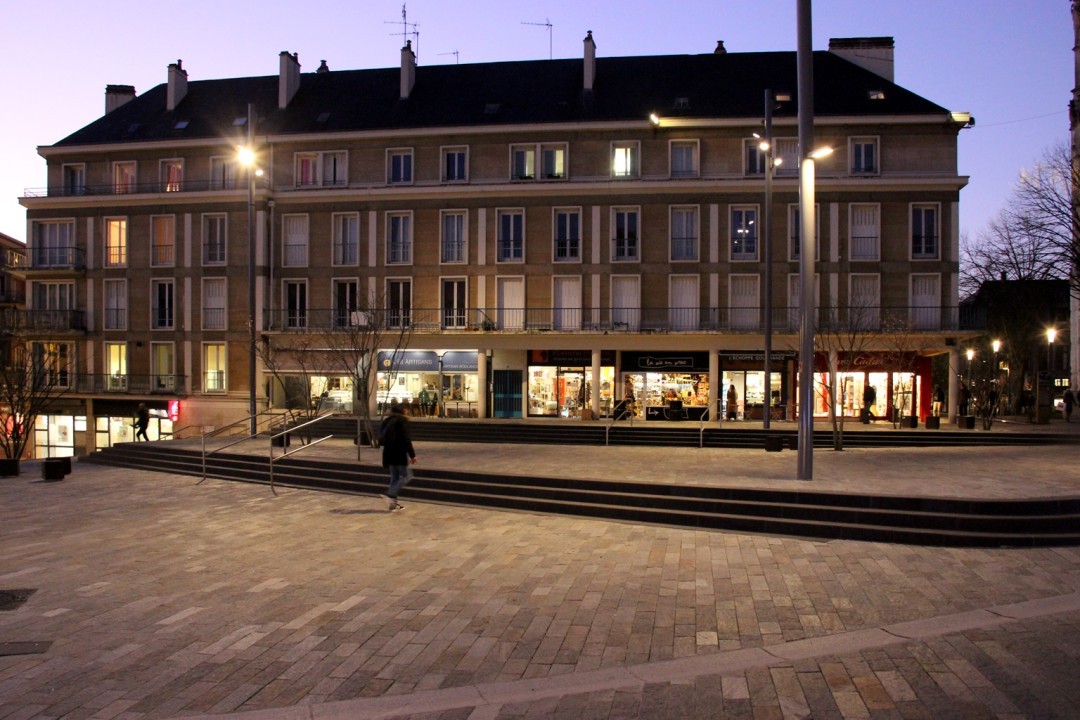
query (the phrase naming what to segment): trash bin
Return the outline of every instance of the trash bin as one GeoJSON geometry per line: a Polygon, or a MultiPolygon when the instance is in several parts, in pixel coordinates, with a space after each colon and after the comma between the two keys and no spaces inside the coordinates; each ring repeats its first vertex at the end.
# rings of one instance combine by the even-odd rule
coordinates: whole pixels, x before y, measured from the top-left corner
{"type": "Polygon", "coordinates": [[[766,452],[781,452],[783,449],[783,437],[779,435],[765,435],[765,448],[766,452]]]}

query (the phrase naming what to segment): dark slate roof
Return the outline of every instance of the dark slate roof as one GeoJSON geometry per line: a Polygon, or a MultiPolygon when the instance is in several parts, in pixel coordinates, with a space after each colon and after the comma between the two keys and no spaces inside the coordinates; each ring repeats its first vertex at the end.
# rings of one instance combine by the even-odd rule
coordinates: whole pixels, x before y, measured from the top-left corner
{"type": "MultiPolygon", "coordinates": [[[[797,115],[797,60],[795,52],[775,52],[597,58],[594,92],[583,93],[583,60],[570,59],[454,65],[417,66],[415,86],[408,100],[400,100],[400,68],[302,73],[300,89],[286,110],[277,109],[278,75],[188,82],[187,94],[174,111],[166,111],[166,84],[159,85],[57,143],[63,145],[225,137],[244,134],[233,122],[246,114],[247,103],[255,103],[259,134],[275,134],[447,127],[498,124],[644,120],[651,111],[666,117],[707,118],[760,118],[765,88],[791,93],[792,100],[774,113],[778,117],[797,115]],[[678,98],[686,98],[686,107],[675,107],[678,98]],[[176,129],[178,121],[188,121],[186,128],[176,129]]],[[[827,51],[814,53],[815,116],[867,116],[945,114],[947,110],[827,51]],[[884,91],[884,100],[870,100],[870,91],[884,91]]]]}

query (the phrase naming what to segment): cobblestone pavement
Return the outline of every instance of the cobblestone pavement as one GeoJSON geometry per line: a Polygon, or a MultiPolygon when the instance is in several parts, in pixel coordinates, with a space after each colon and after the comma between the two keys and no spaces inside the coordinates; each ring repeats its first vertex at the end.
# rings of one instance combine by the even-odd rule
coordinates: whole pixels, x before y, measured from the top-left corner
{"type": "MultiPolygon", "coordinates": [[[[434,719],[587,718],[1080,718],[1080,548],[953,549],[697,531],[413,502],[391,515],[377,498],[283,489],[279,498],[259,486],[78,463],[64,482],[39,482],[29,466],[19,478],[0,479],[0,588],[37,590],[18,610],[0,611],[0,718],[147,719],[239,713],[253,720],[364,718],[434,719]]],[[[996,476],[1015,486],[1039,477],[1058,494],[1078,494],[1080,471],[1063,458],[1077,449],[1016,448],[988,461],[986,449],[952,450],[921,467],[938,484],[994,463],[996,476]]],[[[889,469],[890,451],[854,451],[829,473],[845,483],[889,469]]],[[[764,453],[726,450],[744,459],[745,474],[759,466],[764,453]]],[[[545,448],[547,467],[566,461],[565,449],[545,448]]],[[[422,462],[436,454],[433,444],[420,448],[422,462]]],[[[634,477],[661,466],[638,463],[634,477]]]]}

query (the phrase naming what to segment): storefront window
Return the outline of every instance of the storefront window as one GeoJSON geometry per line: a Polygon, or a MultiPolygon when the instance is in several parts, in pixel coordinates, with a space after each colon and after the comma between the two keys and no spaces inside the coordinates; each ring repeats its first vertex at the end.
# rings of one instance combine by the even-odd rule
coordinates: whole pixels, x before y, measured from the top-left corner
{"type": "MultiPolygon", "coordinates": [[[[96,416],[94,420],[95,436],[95,446],[98,451],[112,446],[118,443],[131,442],[135,441],[134,416],[96,416]]],[[[170,419],[166,410],[154,408],[149,408],[149,424],[147,430],[147,436],[150,441],[171,438],[174,432],[175,426],[174,422],[170,419]]]]}
{"type": "Polygon", "coordinates": [[[311,397],[312,407],[320,412],[327,411],[347,413],[351,413],[353,408],[353,379],[348,376],[312,376],[311,381],[311,397]]]}
{"type": "Polygon", "coordinates": [[[70,457],[75,455],[75,429],[78,423],[85,427],[85,416],[49,415],[38,415],[35,421],[34,451],[35,457],[41,459],[53,457],[70,457]]]}
{"type": "MultiPolygon", "coordinates": [[[[529,415],[536,417],[558,417],[581,418],[583,409],[591,408],[593,395],[592,370],[588,367],[533,366],[529,367],[529,415]]],[[[601,367],[600,416],[610,416],[613,407],[614,367],[601,367]]]]}
{"type": "Polygon", "coordinates": [[[633,393],[634,403],[628,408],[633,416],[656,420],[702,419],[707,408],[709,400],[709,379],[706,373],[629,373],[624,376],[624,398],[629,399],[633,393]]]}

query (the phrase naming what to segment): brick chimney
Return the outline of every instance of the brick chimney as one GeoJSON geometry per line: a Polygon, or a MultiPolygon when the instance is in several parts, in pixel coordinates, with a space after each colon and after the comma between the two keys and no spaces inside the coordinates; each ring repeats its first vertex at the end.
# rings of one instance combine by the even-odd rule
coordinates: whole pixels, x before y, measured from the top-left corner
{"type": "Polygon", "coordinates": [[[415,55],[411,47],[411,40],[407,40],[405,45],[401,50],[400,96],[401,99],[408,99],[415,84],[416,72],[416,60],[415,55]]]}
{"type": "Polygon", "coordinates": [[[890,37],[867,37],[865,38],[830,38],[829,45],[830,52],[880,76],[890,82],[894,82],[894,39],[890,37]]]}
{"type": "Polygon", "coordinates": [[[278,99],[279,109],[285,109],[298,91],[300,86],[300,65],[297,52],[292,54],[283,50],[279,55],[279,88],[278,99]]]}
{"type": "Polygon", "coordinates": [[[128,85],[107,85],[105,91],[105,115],[120,107],[135,98],[135,87],[128,85]]]}
{"type": "Polygon", "coordinates": [[[182,67],[182,61],[178,59],[176,63],[169,64],[168,69],[167,96],[167,111],[173,111],[176,107],[185,96],[187,91],[187,72],[182,67]]]}
{"type": "Polygon", "coordinates": [[[592,36],[591,30],[589,30],[584,41],[584,67],[583,90],[592,92],[595,78],[596,64],[596,46],[592,36]]]}

